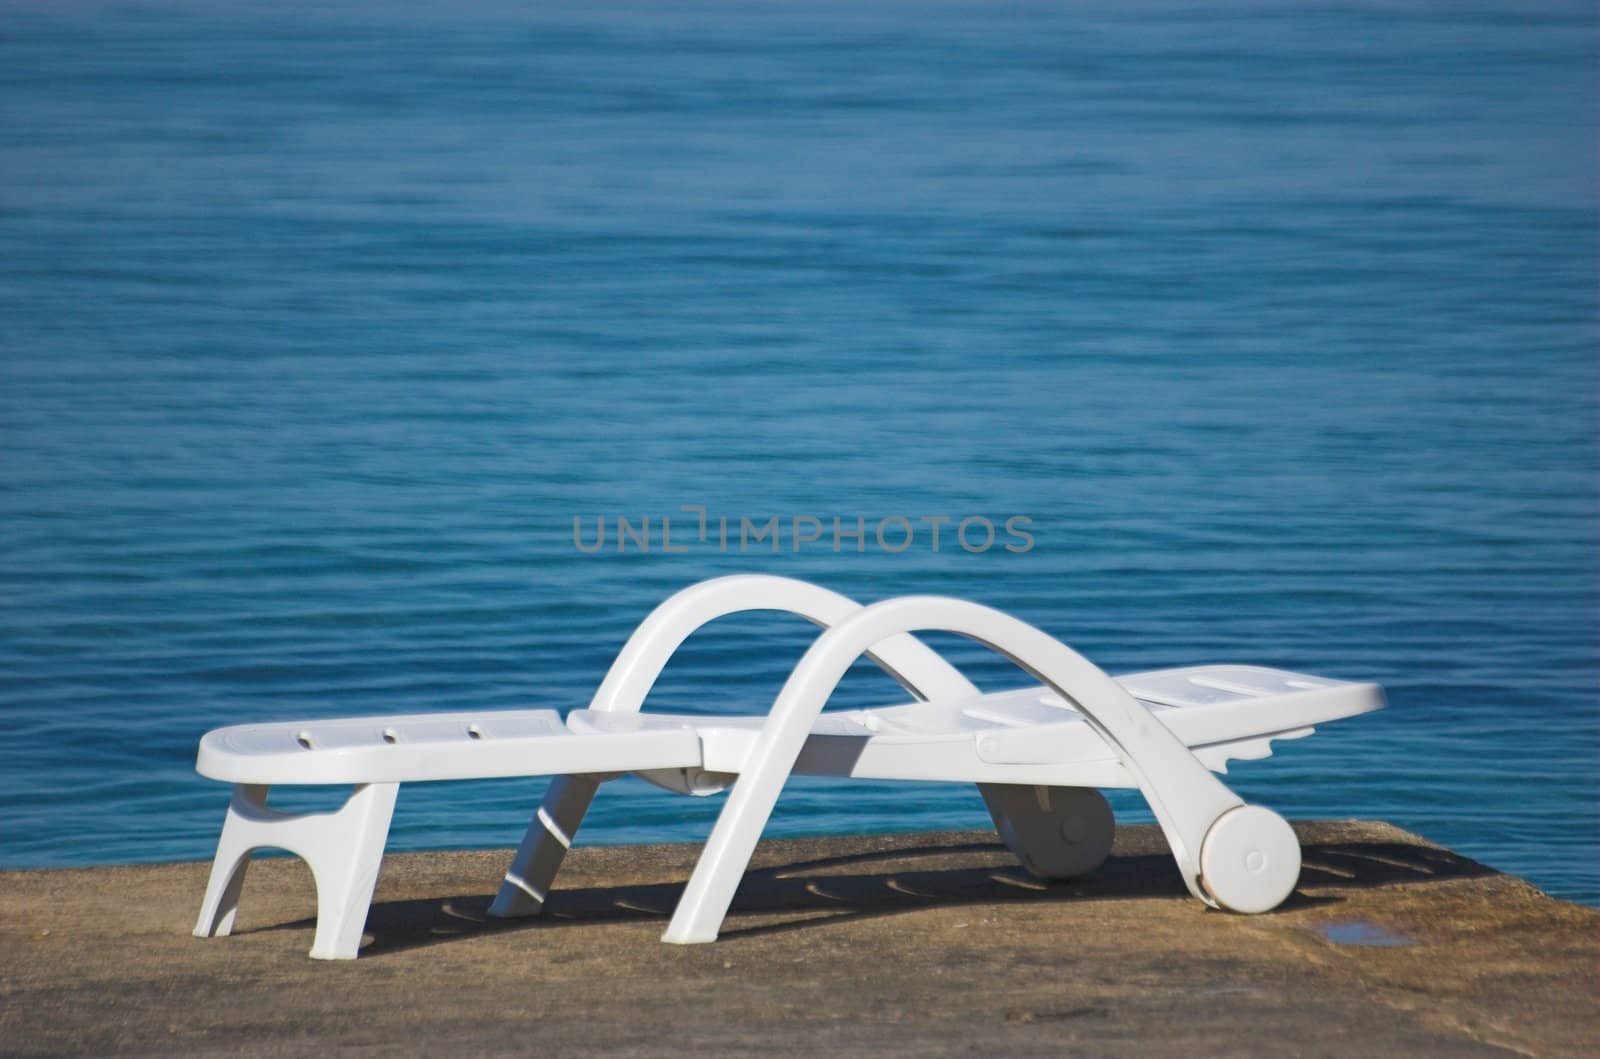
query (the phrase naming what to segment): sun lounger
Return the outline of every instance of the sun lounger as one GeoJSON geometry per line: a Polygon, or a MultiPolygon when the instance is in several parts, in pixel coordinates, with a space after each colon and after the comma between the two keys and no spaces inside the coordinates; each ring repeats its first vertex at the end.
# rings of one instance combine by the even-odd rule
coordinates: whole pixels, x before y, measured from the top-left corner
{"type": "Polygon", "coordinates": [[[1191,893],[1207,905],[1253,914],[1276,907],[1292,890],[1299,874],[1299,845],[1287,824],[1268,809],[1246,805],[1213,776],[1231,760],[1266,757],[1274,740],[1308,736],[1316,725],[1383,706],[1378,687],[1247,666],[1200,666],[1110,678],[1060,642],[1015,618],[973,603],[938,597],[903,597],[867,606],[813,585],[784,578],[750,575],[710,580],[680,592],[653,611],[624,647],[587,709],[507,711],[362,718],[241,726],[214,730],[202,739],[197,765],[201,774],[236,785],[195,934],[206,937],[230,932],[250,852],[261,847],[285,848],[308,861],[317,885],[318,917],[313,958],[354,958],[376,879],[399,782],[543,775],[556,777],[528,829],[490,913],[507,917],[537,913],[600,783],[630,772],[681,794],[731,792],[662,940],[690,944],[714,939],[783,784],[791,773],[870,779],[934,780],[977,784],[1004,843],[1036,874],[1055,879],[1092,872],[1109,853],[1114,823],[1100,788],[1137,787],[1151,804],[1191,893]],[[640,713],[640,706],[670,657],[691,633],[716,618],[747,610],[788,610],[825,627],[766,714],[732,718],[640,713]],[[1042,683],[1036,687],[985,695],[911,632],[958,632],[1007,656],[1042,683]],[[866,653],[904,686],[916,702],[868,710],[821,711],[848,666],[866,653]],[[289,815],[266,807],[267,790],[278,784],[355,784],[345,806],[334,813],[289,815]]]}

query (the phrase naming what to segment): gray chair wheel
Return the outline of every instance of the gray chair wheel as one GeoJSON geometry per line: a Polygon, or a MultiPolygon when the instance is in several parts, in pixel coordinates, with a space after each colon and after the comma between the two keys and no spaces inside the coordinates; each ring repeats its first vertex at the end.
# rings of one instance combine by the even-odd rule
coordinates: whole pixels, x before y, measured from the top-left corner
{"type": "Polygon", "coordinates": [[[1109,856],[1115,832],[1114,813],[1100,791],[1090,788],[981,784],[980,788],[1001,839],[1031,874],[1044,879],[1066,879],[1085,875],[1097,869],[1109,856]]]}

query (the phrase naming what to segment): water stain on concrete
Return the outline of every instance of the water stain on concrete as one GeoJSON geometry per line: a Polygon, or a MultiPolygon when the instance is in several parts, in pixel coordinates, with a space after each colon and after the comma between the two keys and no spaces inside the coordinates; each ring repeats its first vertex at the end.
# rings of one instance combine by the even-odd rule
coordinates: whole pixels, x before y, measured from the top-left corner
{"type": "Polygon", "coordinates": [[[1318,924],[1313,928],[1326,939],[1338,945],[1392,947],[1407,946],[1417,944],[1414,939],[1395,933],[1378,924],[1357,920],[1343,920],[1318,924]]]}

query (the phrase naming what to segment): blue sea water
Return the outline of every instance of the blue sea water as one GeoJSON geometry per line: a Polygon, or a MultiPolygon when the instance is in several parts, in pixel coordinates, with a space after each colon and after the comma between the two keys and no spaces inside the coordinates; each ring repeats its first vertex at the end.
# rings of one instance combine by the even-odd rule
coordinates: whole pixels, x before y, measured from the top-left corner
{"type": "MultiPolygon", "coordinates": [[[[0,44],[0,866],[29,867],[209,857],[227,792],[192,772],[198,736],[224,723],[370,712],[583,706],[632,626],[664,595],[698,578],[746,569],[804,576],[865,599],[916,591],[953,592],[1008,609],[1062,637],[1112,672],[1214,661],[1254,662],[1384,683],[1393,706],[1233,768],[1229,783],[1290,817],[1384,817],[1571,899],[1600,903],[1597,379],[1596,16],[1592,4],[638,5],[6,4],[0,44]],[[738,519],[784,526],[782,551],[737,548],[738,519]],[[994,546],[969,553],[950,535],[976,516],[1000,527],[994,546]],[[652,520],[652,548],[615,548],[617,517],[652,520]],[[874,527],[898,515],[917,533],[904,552],[880,547],[874,527]],[[602,515],[614,534],[600,553],[574,546],[575,517],[589,542],[602,515]],[[792,550],[794,518],[817,518],[823,538],[792,550]],[[1027,518],[1032,548],[1006,551],[1009,517],[1027,518]],[[833,549],[832,519],[868,532],[833,549]],[[950,517],[938,552],[923,517],[950,517]],[[717,516],[734,519],[734,543],[718,546],[717,516]]],[[[715,712],[763,710],[814,633],[799,621],[765,617],[712,627],[671,666],[650,706],[715,712]]],[[[970,788],[793,781],[769,835],[987,825],[970,788]]],[[[391,849],[509,845],[521,834],[542,780],[405,787],[391,849]]],[[[719,805],[623,781],[606,789],[581,838],[603,843],[703,837],[719,805]]],[[[936,639],[986,687],[1019,682],[1014,670],[970,645],[936,639]]],[[[837,694],[849,706],[898,698],[888,679],[861,668],[837,694]]]]}

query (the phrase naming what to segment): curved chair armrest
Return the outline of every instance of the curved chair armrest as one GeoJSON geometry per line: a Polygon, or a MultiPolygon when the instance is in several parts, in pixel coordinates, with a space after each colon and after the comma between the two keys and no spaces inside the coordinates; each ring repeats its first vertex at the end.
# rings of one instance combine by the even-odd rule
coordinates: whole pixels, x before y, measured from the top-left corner
{"type": "MultiPolygon", "coordinates": [[[[709,839],[663,940],[682,944],[713,940],[775,803],[818,713],[851,664],[869,648],[899,634],[936,630],[957,633],[992,648],[1077,705],[1086,720],[1133,773],[1167,837],[1188,889],[1208,906],[1220,903],[1201,881],[1205,842],[1219,821],[1244,805],[1163,725],[1114,680],[1063,643],[1019,619],[975,603],[943,597],[899,597],[868,606],[820,635],[787,680],[709,839]]],[[[1286,824],[1265,810],[1250,810],[1277,820],[1268,824],[1271,854],[1299,869],[1298,847],[1286,824]]],[[[1223,826],[1233,847],[1241,832],[1263,824],[1252,816],[1248,828],[1223,826]]]]}
{"type": "MultiPolygon", "coordinates": [[[[729,575],[697,583],[674,594],[653,610],[635,630],[608,671],[589,707],[594,710],[636,712],[673,654],[698,629],[718,618],[746,611],[778,611],[796,614],[823,628],[834,626],[862,610],[862,605],[848,597],[810,583],[777,575],[729,575]]],[[[899,632],[869,646],[864,652],[917,699],[976,696],[981,692],[944,658],[911,635],[899,632]]]]}
{"type": "MultiPolygon", "coordinates": [[[[787,611],[827,628],[863,610],[861,603],[808,582],[772,575],[730,575],[701,582],[675,593],[648,615],[627,641],[592,700],[590,709],[615,712],[637,712],[670,658],[691,634],[714,619],[751,610],[787,611]]],[[[601,777],[577,775],[555,778],[521,841],[489,914],[499,918],[538,913],[597,791],[601,777]]],[[[978,696],[979,690],[938,653],[908,634],[892,634],[857,653],[867,653],[916,698],[978,696]]],[[[724,787],[726,778],[670,770],[638,773],[647,780],[679,793],[711,793],[724,787]]]]}

